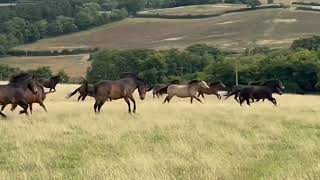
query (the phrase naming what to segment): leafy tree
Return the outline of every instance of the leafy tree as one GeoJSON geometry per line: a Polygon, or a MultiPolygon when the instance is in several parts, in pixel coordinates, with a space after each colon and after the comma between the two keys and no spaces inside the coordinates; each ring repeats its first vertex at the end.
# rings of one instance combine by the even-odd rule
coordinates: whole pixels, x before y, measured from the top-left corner
{"type": "Polygon", "coordinates": [[[291,49],[296,50],[301,48],[302,49],[314,50],[316,51],[320,50],[320,36],[315,36],[317,35],[310,37],[306,38],[302,38],[294,41],[291,46],[291,49]]]}
{"type": "Polygon", "coordinates": [[[32,70],[28,70],[27,72],[33,75],[38,78],[49,78],[53,76],[53,74],[50,68],[51,67],[45,66],[47,67],[42,67],[32,70]]]}
{"type": "Polygon", "coordinates": [[[59,75],[61,78],[62,83],[68,83],[70,78],[67,73],[63,70],[60,70],[57,75],[59,75]]]}

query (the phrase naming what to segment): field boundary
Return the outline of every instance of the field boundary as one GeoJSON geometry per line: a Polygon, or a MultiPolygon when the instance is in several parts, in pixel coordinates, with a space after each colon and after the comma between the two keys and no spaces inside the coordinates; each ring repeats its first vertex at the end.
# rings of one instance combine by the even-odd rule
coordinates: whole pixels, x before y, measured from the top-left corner
{"type": "Polygon", "coordinates": [[[91,47],[87,48],[81,48],[67,49],[69,48],[58,50],[45,50],[39,51],[35,50],[31,51],[27,50],[22,50],[14,49],[10,50],[7,54],[11,56],[50,56],[70,55],[87,54],[89,54],[97,51],[100,49],[97,47],[91,47]]]}
{"type": "Polygon", "coordinates": [[[139,13],[134,17],[141,18],[153,18],[172,19],[197,19],[215,17],[220,16],[226,14],[240,12],[252,11],[255,10],[279,8],[288,8],[291,6],[287,6],[283,4],[272,4],[274,5],[269,5],[261,6],[253,8],[241,8],[233,10],[227,10],[223,12],[219,13],[207,14],[191,15],[193,14],[179,15],[169,15],[157,13],[139,13]]]}

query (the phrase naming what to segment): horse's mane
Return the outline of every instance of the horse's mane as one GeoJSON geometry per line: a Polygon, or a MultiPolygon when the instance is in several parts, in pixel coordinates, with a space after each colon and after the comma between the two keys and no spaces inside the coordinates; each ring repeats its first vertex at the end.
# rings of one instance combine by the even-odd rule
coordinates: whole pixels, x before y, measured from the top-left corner
{"type": "Polygon", "coordinates": [[[170,84],[180,84],[181,83],[180,80],[174,80],[170,81],[170,84]]]}
{"type": "Polygon", "coordinates": [[[33,76],[33,75],[26,73],[20,73],[16,75],[15,75],[10,78],[9,83],[17,83],[25,80],[29,78],[32,78],[33,76]]]}
{"type": "Polygon", "coordinates": [[[201,82],[201,80],[193,80],[189,82],[188,85],[191,85],[192,84],[201,82]]]}
{"type": "Polygon", "coordinates": [[[134,73],[126,72],[128,73],[124,73],[120,75],[120,78],[133,78],[144,83],[145,84],[147,84],[145,80],[142,79],[135,74],[134,73]]]}
{"type": "Polygon", "coordinates": [[[248,85],[266,86],[264,85],[276,84],[280,82],[280,80],[278,79],[270,79],[268,80],[262,80],[248,83],[250,84],[248,85]]]}

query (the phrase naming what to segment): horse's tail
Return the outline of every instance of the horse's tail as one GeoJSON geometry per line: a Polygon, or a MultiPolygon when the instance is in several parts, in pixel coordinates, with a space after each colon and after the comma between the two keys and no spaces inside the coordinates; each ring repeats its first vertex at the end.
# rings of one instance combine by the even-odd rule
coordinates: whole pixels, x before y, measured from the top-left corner
{"type": "Polygon", "coordinates": [[[67,98],[70,98],[74,95],[79,91],[79,88],[77,88],[77,89],[67,95],[67,98]]]}
{"type": "Polygon", "coordinates": [[[241,90],[239,89],[235,89],[231,91],[230,90],[227,94],[223,95],[226,96],[225,99],[225,100],[234,95],[239,93],[241,90]]]}

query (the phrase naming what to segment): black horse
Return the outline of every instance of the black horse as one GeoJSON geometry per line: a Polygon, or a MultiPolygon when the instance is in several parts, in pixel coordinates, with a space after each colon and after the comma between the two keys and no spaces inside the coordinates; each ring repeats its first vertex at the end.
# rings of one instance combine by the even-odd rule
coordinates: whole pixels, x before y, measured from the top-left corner
{"type": "Polygon", "coordinates": [[[234,94],[239,94],[239,102],[241,106],[245,100],[247,104],[250,105],[250,100],[256,100],[267,99],[272,102],[276,107],[277,103],[276,99],[272,97],[273,92],[274,93],[277,93],[281,95],[283,93],[282,90],[286,89],[280,80],[270,80],[262,83],[262,85],[258,86],[249,85],[241,88],[237,91],[233,92],[229,95],[227,96],[230,96],[234,94]]]}
{"type": "Polygon", "coordinates": [[[50,89],[48,90],[50,91],[46,92],[47,95],[47,93],[56,92],[56,89],[55,89],[57,85],[61,80],[61,78],[58,74],[57,76],[54,76],[49,79],[43,78],[39,78],[38,81],[43,87],[48,88],[50,89]]]}
{"type": "Polygon", "coordinates": [[[27,89],[29,89],[35,95],[38,91],[37,87],[37,82],[34,76],[24,73],[22,73],[12,77],[7,85],[0,85],[0,103],[2,106],[0,113],[0,115],[4,118],[6,118],[6,115],[2,113],[5,107],[9,104],[18,105],[24,109],[19,113],[21,114],[26,113],[24,114],[28,115],[27,108],[28,110],[28,103],[26,97],[27,89]]]}

